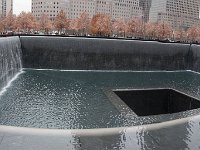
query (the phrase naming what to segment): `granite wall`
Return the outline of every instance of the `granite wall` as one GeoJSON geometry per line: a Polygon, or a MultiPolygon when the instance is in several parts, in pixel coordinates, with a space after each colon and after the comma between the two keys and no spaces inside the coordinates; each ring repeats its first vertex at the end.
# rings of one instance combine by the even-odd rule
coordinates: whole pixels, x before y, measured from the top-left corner
{"type": "Polygon", "coordinates": [[[20,38],[22,46],[23,60],[23,66],[26,68],[34,68],[57,69],[84,70],[110,70],[108,69],[117,70],[136,70],[140,71],[165,70],[183,70],[190,69],[193,65],[193,59],[190,59],[193,55],[189,44],[165,43],[144,41],[124,40],[93,38],[55,37],[31,36],[22,36],[20,38]]]}
{"type": "Polygon", "coordinates": [[[200,72],[200,45],[191,45],[190,52],[192,57],[190,57],[190,61],[192,65],[190,68],[190,70],[197,71],[195,72],[200,72]]]}

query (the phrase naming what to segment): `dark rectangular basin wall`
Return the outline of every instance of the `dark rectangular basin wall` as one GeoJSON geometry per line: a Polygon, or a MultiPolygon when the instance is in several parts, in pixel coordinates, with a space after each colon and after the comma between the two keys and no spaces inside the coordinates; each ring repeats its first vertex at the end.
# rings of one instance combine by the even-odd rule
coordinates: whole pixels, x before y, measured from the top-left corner
{"type": "Polygon", "coordinates": [[[191,65],[190,70],[197,71],[195,72],[200,72],[200,45],[194,45],[196,44],[192,45],[191,46],[190,54],[193,56],[189,58],[192,60],[189,62],[192,62],[192,67],[191,65]]]}
{"type": "Polygon", "coordinates": [[[189,110],[200,108],[200,101],[194,98],[178,92],[175,92],[171,90],[169,91],[170,93],[170,98],[168,100],[168,104],[169,108],[168,112],[173,113],[189,110]]]}
{"type": "Polygon", "coordinates": [[[200,108],[200,101],[186,95],[170,89],[155,89],[151,90],[140,90],[120,91],[114,91],[121,99],[123,101],[139,116],[146,116],[164,114],[168,114],[180,112],[188,110],[200,108]]]}
{"type": "Polygon", "coordinates": [[[20,39],[22,47],[23,57],[23,64],[24,68],[64,69],[77,70],[133,70],[142,71],[165,70],[188,70],[192,65],[193,59],[189,58],[192,57],[189,44],[166,43],[154,42],[143,41],[125,40],[103,39],[95,38],[84,38],[62,37],[47,37],[43,36],[39,37],[35,36],[21,36],[20,39]]]}

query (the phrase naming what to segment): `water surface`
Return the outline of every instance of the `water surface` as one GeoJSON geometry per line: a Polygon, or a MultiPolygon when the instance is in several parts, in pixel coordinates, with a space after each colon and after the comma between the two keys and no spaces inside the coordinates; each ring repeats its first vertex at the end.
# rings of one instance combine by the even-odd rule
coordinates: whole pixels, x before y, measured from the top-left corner
{"type": "Polygon", "coordinates": [[[26,127],[68,129],[103,128],[113,127],[130,126],[157,122],[185,117],[200,113],[200,110],[194,110],[187,112],[170,115],[143,117],[138,117],[133,114],[122,114],[110,101],[104,92],[104,89],[129,88],[174,88],[198,98],[200,97],[200,75],[188,71],[170,72],[120,72],[114,71],[110,72],[98,71],[68,71],[46,70],[38,70],[24,69],[24,72],[17,78],[0,98],[0,125],[6,125],[26,127]]]}

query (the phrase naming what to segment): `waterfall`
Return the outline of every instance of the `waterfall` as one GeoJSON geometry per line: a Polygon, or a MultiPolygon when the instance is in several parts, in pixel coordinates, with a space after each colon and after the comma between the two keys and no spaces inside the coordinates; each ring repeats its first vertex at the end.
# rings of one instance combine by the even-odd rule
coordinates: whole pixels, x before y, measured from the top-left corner
{"type": "Polygon", "coordinates": [[[192,65],[191,58],[193,57],[193,53],[190,49],[190,44],[168,43],[162,43],[154,41],[119,40],[115,39],[92,38],[70,37],[30,36],[21,36],[20,39],[22,45],[23,61],[23,67],[26,68],[49,69],[76,70],[121,70],[144,71],[151,71],[166,70],[170,71],[179,70],[188,70],[188,64],[192,65]]]}
{"type": "Polygon", "coordinates": [[[10,80],[12,80],[12,79],[22,68],[21,53],[22,55],[21,49],[21,45],[19,37],[4,37],[0,38],[0,90],[5,86],[7,85],[10,80]]]}

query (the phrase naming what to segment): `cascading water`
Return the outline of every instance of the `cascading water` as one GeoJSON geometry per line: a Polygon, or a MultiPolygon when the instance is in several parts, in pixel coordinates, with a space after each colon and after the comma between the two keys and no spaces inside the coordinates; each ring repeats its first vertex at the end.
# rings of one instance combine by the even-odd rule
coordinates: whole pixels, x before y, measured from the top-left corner
{"type": "Polygon", "coordinates": [[[21,45],[19,37],[9,37],[5,38],[0,38],[0,92],[4,86],[6,86],[11,79],[22,69],[21,53],[21,45]]]}

